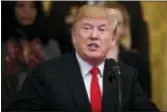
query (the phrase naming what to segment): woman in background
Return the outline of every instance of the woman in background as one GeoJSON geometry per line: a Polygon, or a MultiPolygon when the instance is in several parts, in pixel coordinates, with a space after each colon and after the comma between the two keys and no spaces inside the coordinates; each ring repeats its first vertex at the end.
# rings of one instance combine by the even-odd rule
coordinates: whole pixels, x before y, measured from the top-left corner
{"type": "MultiPolygon", "coordinates": [[[[6,96],[8,99],[11,95],[12,96],[18,92],[27,76],[28,71],[29,72],[39,64],[45,60],[55,57],[57,57],[61,54],[58,43],[54,40],[48,37],[47,32],[45,28],[45,18],[44,13],[42,9],[42,5],[40,1],[18,1],[14,2],[6,2],[6,6],[7,10],[1,10],[5,12],[1,12],[7,15],[2,19],[3,24],[2,41],[3,39],[2,46],[2,80],[4,87],[1,88],[4,90],[4,95],[8,94],[10,96],[6,96]]],[[[4,97],[4,103],[7,103],[5,97],[5,96],[4,97]]]]}

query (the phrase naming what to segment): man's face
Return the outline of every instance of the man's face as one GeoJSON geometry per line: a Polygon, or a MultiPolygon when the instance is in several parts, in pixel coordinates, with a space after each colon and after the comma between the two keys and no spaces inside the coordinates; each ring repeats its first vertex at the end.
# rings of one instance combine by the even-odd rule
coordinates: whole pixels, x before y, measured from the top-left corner
{"type": "Polygon", "coordinates": [[[105,57],[108,51],[115,43],[112,38],[111,35],[112,35],[111,24],[106,18],[100,17],[98,18],[86,18],[79,21],[78,21],[74,27],[74,29],[72,35],[72,40],[75,47],[77,53],[84,59],[88,59],[103,60],[105,57]]]}

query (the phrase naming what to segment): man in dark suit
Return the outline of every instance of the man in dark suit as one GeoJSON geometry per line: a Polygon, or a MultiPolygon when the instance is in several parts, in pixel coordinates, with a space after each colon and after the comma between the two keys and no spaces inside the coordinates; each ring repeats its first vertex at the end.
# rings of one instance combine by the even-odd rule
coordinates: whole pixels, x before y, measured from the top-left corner
{"type": "Polygon", "coordinates": [[[72,26],[72,42],[74,46],[76,52],[72,54],[66,54],[56,59],[56,58],[46,62],[41,65],[30,74],[19,93],[16,101],[12,104],[8,110],[46,110],[59,111],[96,112],[115,112],[119,110],[137,110],[154,111],[158,110],[148,99],[142,90],[137,80],[137,72],[132,68],[128,66],[121,63],[116,63],[112,60],[105,60],[109,48],[114,46],[116,41],[110,36],[113,35],[111,28],[113,28],[111,18],[109,19],[108,13],[103,6],[93,5],[83,5],[73,16],[71,20],[72,26]],[[121,68],[116,70],[115,71],[114,67],[121,68]],[[122,80],[117,81],[118,78],[122,80]],[[121,76],[119,75],[121,71],[121,76]],[[120,86],[121,82],[123,84],[120,86]]]}

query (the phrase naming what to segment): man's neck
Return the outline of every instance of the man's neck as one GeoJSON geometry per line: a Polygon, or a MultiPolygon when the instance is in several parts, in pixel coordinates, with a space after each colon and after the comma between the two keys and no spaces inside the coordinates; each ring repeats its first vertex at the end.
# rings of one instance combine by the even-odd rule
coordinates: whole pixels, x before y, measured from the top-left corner
{"type": "Polygon", "coordinates": [[[108,51],[107,58],[108,59],[112,58],[113,59],[116,61],[118,61],[119,51],[119,45],[118,44],[116,45],[108,51]]]}
{"type": "Polygon", "coordinates": [[[99,59],[90,59],[92,58],[88,59],[87,57],[87,59],[82,57],[82,55],[81,57],[76,51],[76,55],[78,55],[79,57],[90,65],[93,66],[97,66],[104,62],[106,60],[102,59],[101,60],[99,59]]]}

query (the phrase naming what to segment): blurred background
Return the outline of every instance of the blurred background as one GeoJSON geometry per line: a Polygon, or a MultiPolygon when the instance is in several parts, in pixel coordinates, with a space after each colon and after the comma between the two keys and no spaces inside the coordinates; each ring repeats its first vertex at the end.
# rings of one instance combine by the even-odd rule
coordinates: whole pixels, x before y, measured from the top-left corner
{"type": "MultiPolygon", "coordinates": [[[[5,95],[1,97],[5,107],[19,90],[26,77],[26,73],[42,61],[57,56],[61,55],[68,52],[70,53],[73,49],[70,39],[70,33],[69,31],[70,27],[65,23],[65,19],[70,9],[75,6],[80,6],[86,3],[94,3],[91,1],[74,1],[76,2],[68,1],[46,1],[30,3],[27,5],[23,3],[19,3],[6,1],[1,1],[2,8],[1,12],[2,34],[2,73],[1,77],[2,81],[2,94],[5,95]],[[17,16],[23,12],[18,10],[25,9],[22,7],[28,7],[29,12],[35,12],[26,17],[17,16]],[[12,53],[13,47],[10,46],[16,46],[17,49],[21,47],[22,50],[18,50],[17,61],[10,61],[14,58],[12,53]],[[24,54],[25,51],[34,56],[32,58],[28,58],[29,62],[27,62],[27,57],[30,55],[24,54]],[[19,55],[20,52],[23,52],[24,56],[23,57],[19,55]],[[15,66],[15,63],[18,67],[13,70],[13,66],[15,66]],[[26,46],[32,46],[35,48],[30,48],[26,46]],[[7,74],[6,71],[11,71],[7,74]],[[30,62],[32,61],[34,62],[34,59],[36,63],[30,62]],[[18,21],[13,21],[16,19],[18,21]],[[22,19],[26,22],[20,20],[22,19]],[[36,49],[35,51],[31,49],[36,49]]],[[[137,57],[134,63],[140,64],[139,70],[143,71],[139,79],[143,88],[148,94],[149,98],[163,111],[167,111],[167,45],[167,14],[166,12],[167,2],[126,1],[118,2],[123,5],[127,10],[129,14],[130,19],[130,23],[129,32],[127,37],[122,39],[121,42],[130,52],[140,54],[140,59],[137,57]],[[139,62],[141,59],[143,63],[139,62]]],[[[103,3],[105,1],[99,1],[99,3],[103,3]]]]}

